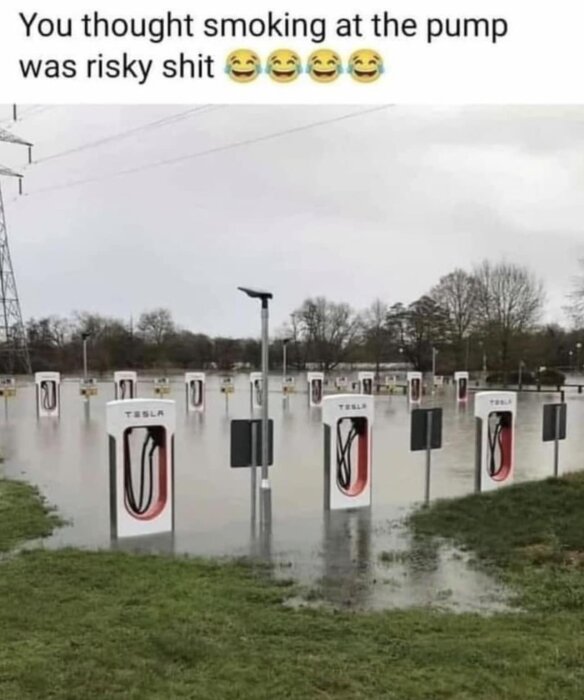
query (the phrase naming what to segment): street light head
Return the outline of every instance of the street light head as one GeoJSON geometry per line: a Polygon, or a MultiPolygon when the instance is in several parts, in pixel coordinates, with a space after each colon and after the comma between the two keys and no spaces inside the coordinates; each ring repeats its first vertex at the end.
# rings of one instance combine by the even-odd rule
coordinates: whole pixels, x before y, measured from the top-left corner
{"type": "Polygon", "coordinates": [[[274,298],[273,297],[273,293],[263,290],[256,289],[252,288],[242,287],[238,287],[239,290],[243,292],[247,295],[252,298],[258,298],[262,300],[262,301],[274,298]]]}
{"type": "Polygon", "coordinates": [[[286,337],[282,339],[282,343],[283,345],[287,345],[293,339],[290,337],[286,337]]]}
{"type": "Polygon", "coordinates": [[[82,332],[81,337],[83,341],[84,341],[91,337],[92,333],[88,332],[82,332]]]}

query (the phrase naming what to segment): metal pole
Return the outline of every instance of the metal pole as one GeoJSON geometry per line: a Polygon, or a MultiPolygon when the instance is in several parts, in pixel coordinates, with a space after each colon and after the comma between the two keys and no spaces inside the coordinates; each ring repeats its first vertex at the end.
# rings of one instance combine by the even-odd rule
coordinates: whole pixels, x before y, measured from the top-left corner
{"type": "Polygon", "coordinates": [[[269,318],[268,299],[263,298],[261,315],[262,323],[262,444],[261,467],[261,489],[269,490],[271,488],[269,479],[268,470],[269,447],[268,443],[269,437],[268,433],[269,417],[268,405],[269,401],[268,371],[269,359],[269,318]]]}
{"type": "Polygon", "coordinates": [[[84,381],[86,382],[88,377],[87,346],[87,338],[83,338],[83,371],[84,381]]]}
{"type": "Polygon", "coordinates": [[[282,384],[283,400],[286,405],[288,397],[286,391],[285,386],[287,367],[287,343],[284,339],[283,344],[283,369],[282,384]]]}
{"type": "Polygon", "coordinates": [[[252,421],[251,428],[252,431],[251,450],[251,520],[252,534],[255,535],[256,528],[257,514],[257,465],[258,461],[257,457],[258,437],[257,422],[252,421]]]}
{"type": "Polygon", "coordinates": [[[558,478],[559,472],[559,445],[560,423],[560,406],[557,405],[554,410],[555,410],[555,418],[554,451],[554,477],[558,478]]]}
{"type": "Polygon", "coordinates": [[[432,411],[427,411],[426,438],[426,467],[425,490],[425,497],[424,501],[426,506],[428,506],[430,501],[430,484],[431,462],[431,447],[432,425],[432,411]]]}

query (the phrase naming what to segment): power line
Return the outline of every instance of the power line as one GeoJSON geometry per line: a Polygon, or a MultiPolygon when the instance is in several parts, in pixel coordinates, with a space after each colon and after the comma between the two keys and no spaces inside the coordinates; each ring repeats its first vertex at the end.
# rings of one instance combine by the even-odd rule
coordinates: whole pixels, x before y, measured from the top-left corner
{"type": "Polygon", "coordinates": [[[163,127],[177,122],[187,118],[193,114],[198,113],[206,113],[222,107],[219,106],[213,107],[209,105],[203,105],[203,106],[188,110],[121,132],[90,142],[84,143],[79,146],[49,155],[35,161],[35,165],[62,158],[130,137],[143,131],[163,127]]]}
{"type": "Polygon", "coordinates": [[[122,170],[112,172],[99,176],[71,181],[35,190],[24,196],[29,196],[96,183],[101,181],[138,173],[146,170],[178,164],[187,161],[271,140],[292,134],[298,133],[312,129],[385,110],[390,105],[384,105],[368,109],[350,113],[338,117],[322,120],[253,138],[243,140],[178,157],[150,163],[122,170]]]}

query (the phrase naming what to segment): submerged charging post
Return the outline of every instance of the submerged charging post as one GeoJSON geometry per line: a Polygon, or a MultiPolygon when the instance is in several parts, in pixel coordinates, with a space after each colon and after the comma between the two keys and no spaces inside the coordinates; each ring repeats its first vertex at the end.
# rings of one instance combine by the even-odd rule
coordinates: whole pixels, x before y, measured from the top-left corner
{"type": "Polygon", "coordinates": [[[114,374],[114,395],[116,400],[124,400],[137,398],[138,392],[138,382],[137,373],[134,371],[116,371],[114,374]]]}
{"type": "Polygon", "coordinates": [[[321,407],[324,396],[324,372],[307,372],[308,398],[308,403],[311,408],[317,407],[321,407]]]}
{"type": "Polygon", "coordinates": [[[197,412],[201,413],[205,411],[206,387],[206,375],[202,372],[189,372],[185,374],[185,388],[187,413],[197,412]]]}
{"type": "Polygon", "coordinates": [[[454,373],[454,378],[457,403],[465,403],[468,399],[468,395],[469,373],[466,371],[458,371],[454,373]]]}
{"type": "Polygon", "coordinates": [[[323,400],[322,416],[324,431],[324,506],[326,510],[339,510],[371,506],[372,450],[372,429],[374,418],[374,400],[372,396],[347,394],[327,397],[323,400]]]}
{"type": "Polygon", "coordinates": [[[59,372],[36,372],[35,377],[36,395],[37,413],[38,417],[60,417],[60,388],[61,380],[59,372]]]}
{"type": "Polygon", "coordinates": [[[476,441],[475,484],[476,492],[490,491],[512,482],[514,469],[514,462],[517,398],[515,392],[504,392],[489,391],[476,393],[475,399],[476,441]]]}
{"type": "Polygon", "coordinates": [[[366,371],[360,371],[358,374],[359,393],[365,395],[372,395],[375,375],[374,372],[366,371]]]}
{"type": "Polygon", "coordinates": [[[408,400],[410,404],[416,404],[421,403],[422,397],[422,373],[417,371],[412,371],[407,373],[407,380],[408,400]]]}
{"type": "Polygon", "coordinates": [[[249,374],[250,396],[250,407],[252,411],[261,411],[263,400],[263,377],[261,372],[253,372],[249,374]]]}
{"type": "Polygon", "coordinates": [[[567,422],[567,404],[563,401],[562,403],[546,404],[543,407],[543,442],[554,442],[554,456],[553,471],[554,477],[558,477],[559,473],[559,441],[566,439],[567,432],[566,428],[567,422]]]}
{"type": "Polygon", "coordinates": [[[427,506],[430,501],[431,459],[431,454],[433,449],[440,449],[442,446],[442,408],[419,408],[413,410],[411,414],[411,440],[410,447],[411,451],[426,451],[425,494],[424,501],[427,506]]]}
{"type": "Polygon", "coordinates": [[[109,402],[106,409],[106,420],[109,439],[110,508],[112,538],[121,538],[172,532],[174,528],[174,439],[176,414],[175,401],[155,399],[132,399],[109,402]]]}

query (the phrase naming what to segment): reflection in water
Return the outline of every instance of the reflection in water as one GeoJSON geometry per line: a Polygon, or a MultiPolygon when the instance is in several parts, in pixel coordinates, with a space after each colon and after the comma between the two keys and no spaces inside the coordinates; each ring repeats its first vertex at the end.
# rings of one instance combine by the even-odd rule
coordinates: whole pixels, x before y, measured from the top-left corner
{"type": "Polygon", "coordinates": [[[339,605],[365,607],[365,603],[370,591],[371,575],[371,508],[364,508],[359,510],[341,511],[329,511],[324,513],[323,542],[323,566],[324,574],[320,581],[323,599],[339,605]]]}
{"type": "MultiPolygon", "coordinates": [[[[183,377],[176,379],[170,398],[176,399],[178,421],[175,446],[175,536],[171,552],[210,555],[259,556],[273,561],[308,586],[337,577],[337,589],[327,588],[339,600],[350,598],[349,591],[355,591],[354,604],[376,607],[436,603],[436,591],[452,591],[460,609],[481,609],[485,591],[498,595],[489,580],[470,570],[453,551],[421,552],[399,523],[408,509],[424,499],[424,470],[418,455],[409,451],[409,411],[406,397],[400,394],[376,398],[376,415],[373,436],[373,504],[370,511],[334,514],[323,523],[323,433],[320,408],[309,409],[302,380],[285,411],[281,400],[270,401],[275,437],[275,465],[269,469],[272,486],[269,502],[250,499],[253,470],[229,468],[230,419],[249,417],[249,385],[247,375],[235,381],[235,393],[230,396],[226,416],[226,395],[220,393],[218,377],[208,377],[206,414],[186,414],[183,377]],[[379,560],[382,552],[413,550],[412,555],[401,555],[390,565],[379,560]]],[[[76,382],[64,382],[61,387],[62,409],[61,419],[36,419],[34,386],[19,387],[0,423],[0,452],[5,459],[3,470],[8,477],[24,477],[35,483],[71,524],[55,533],[48,546],[110,547],[108,449],[105,427],[105,403],[113,398],[113,383],[101,383],[88,417],[76,382]]],[[[437,499],[471,493],[474,481],[474,424],[472,395],[467,406],[457,405],[453,389],[424,399],[422,406],[443,406],[443,450],[435,451],[432,458],[432,496],[437,499]]],[[[553,445],[541,443],[542,403],[554,400],[553,396],[533,393],[519,396],[516,471],[516,480],[542,478],[552,474],[553,445]]],[[[568,394],[568,439],[562,446],[560,471],[580,469],[584,437],[578,426],[584,421],[584,395],[568,394]]],[[[140,382],[140,395],[155,397],[152,383],[140,382]]],[[[273,399],[279,398],[280,380],[272,379],[273,399]]],[[[137,546],[147,551],[150,543],[140,541],[137,546]]]]}

